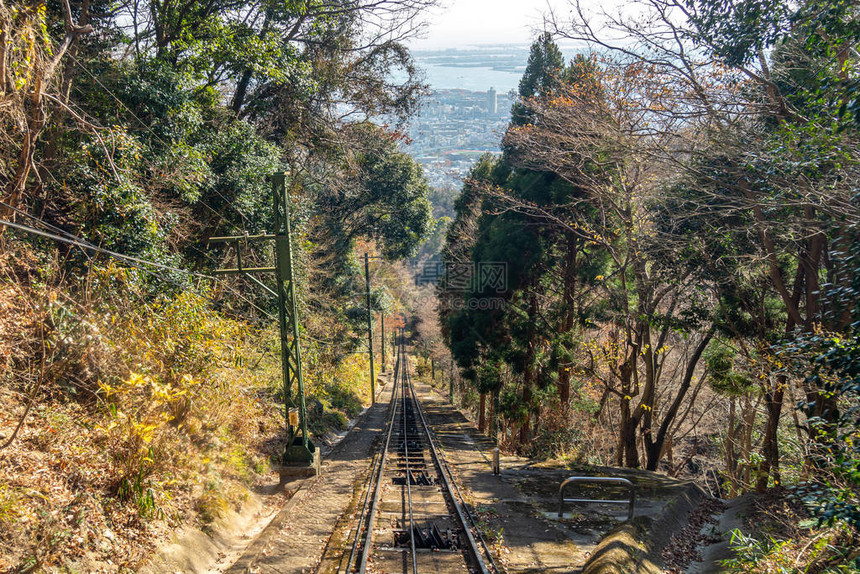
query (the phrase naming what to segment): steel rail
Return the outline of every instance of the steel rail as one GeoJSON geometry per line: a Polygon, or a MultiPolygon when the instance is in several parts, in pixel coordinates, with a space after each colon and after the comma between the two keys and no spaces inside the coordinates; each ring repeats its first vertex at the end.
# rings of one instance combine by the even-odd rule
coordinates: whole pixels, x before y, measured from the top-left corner
{"type": "MultiPolygon", "coordinates": [[[[460,490],[459,486],[453,478],[453,475],[443,454],[441,458],[442,465],[447,473],[451,478],[450,480],[454,487],[460,500],[463,501],[462,507],[469,520],[474,527],[483,548],[492,570],[497,573],[501,571],[496,564],[489,547],[486,541],[477,526],[477,522],[465,502],[465,498],[460,490]]],[[[438,441],[434,432],[432,440],[438,441]]],[[[495,450],[498,452],[498,448],[495,450]]]]}
{"type": "MultiPolygon", "coordinates": [[[[381,466],[382,452],[380,449],[374,458],[374,463],[365,484],[364,494],[361,505],[362,509],[359,515],[359,519],[355,531],[355,536],[346,565],[347,572],[349,572],[355,558],[361,538],[362,529],[368,514],[368,507],[370,503],[372,493],[379,480],[378,476],[381,466]]],[[[392,390],[392,395],[390,407],[391,412],[387,427],[389,431],[394,418],[394,412],[397,394],[396,383],[392,390]]],[[[397,376],[398,366],[397,362],[395,365],[395,382],[397,376]]]]}
{"type": "Polygon", "coordinates": [[[465,506],[465,501],[444,458],[438,451],[435,444],[435,438],[418,400],[410,376],[409,379],[409,390],[425,431],[430,449],[431,455],[440,471],[439,474],[468,540],[470,549],[473,557],[482,574],[491,574],[484,559],[472,532],[473,526],[481,542],[492,568],[492,572],[498,573],[499,571],[485,542],[475,522],[474,518],[465,506]],[[459,501],[452,488],[452,484],[456,487],[459,498],[463,503],[459,501]]]}
{"type": "MultiPolygon", "coordinates": [[[[358,566],[358,573],[365,574],[372,543],[372,535],[377,513],[383,473],[393,431],[396,412],[397,385],[396,378],[392,389],[391,412],[388,424],[388,429],[379,462],[378,470],[372,485],[373,494],[370,509],[364,530],[365,534],[364,544],[358,566]]],[[[347,566],[347,571],[350,571],[355,549],[355,545],[347,566]]],[[[356,546],[361,535],[360,526],[356,531],[356,546]]],[[[367,514],[363,511],[362,516],[367,514]]]]}
{"type": "Polygon", "coordinates": [[[366,573],[373,544],[373,532],[378,512],[380,495],[387,458],[398,415],[397,408],[401,408],[401,431],[405,464],[405,483],[407,491],[407,506],[412,572],[418,574],[415,527],[411,489],[412,476],[409,455],[409,422],[406,409],[411,404],[412,427],[421,426],[442,485],[468,542],[470,555],[481,574],[496,574],[500,572],[493,559],[487,544],[477,527],[475,519],[467,507],[463,496],[443,455],[418,399],[408,368],[409,360],[405,350],[405,342],[402,338],[397,348],[398,355],[395,365],[391,403],[385,440],[380,453],[376,458],[367,482],[367,486],[351,551],[346,564],[346,572],[366,573]],[[364,538],[360,556],[357,555],[363,532],[364,538]],[[351,568],[357,559],[356,569],[351,568]],[[398,401],[397,392],[401,393],[398,401]],[[478,545],[478,539],[483,549],[478,545]]]}

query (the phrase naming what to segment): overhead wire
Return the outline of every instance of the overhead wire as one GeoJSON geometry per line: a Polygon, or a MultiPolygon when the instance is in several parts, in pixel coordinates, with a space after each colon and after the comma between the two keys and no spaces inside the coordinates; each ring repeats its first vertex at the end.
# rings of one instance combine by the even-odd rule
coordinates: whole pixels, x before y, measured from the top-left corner
{"type": "MultiPolygon", "coordinates": [[[[259,312],[273,320],[277,317],[260,307],[240,292],[216,276],[194,272],[123,254],[97,246],[86,240],[74,235],[35,216],[0,200],[0,205],[4,205],[25,216],[57,232],[67,236],[63,237],[27,226],[4,220],[0,220],[0,224],[21,231],[30,233],[72,245],[77,247],[84,251],[92,251],[130,262],[137,268],[161,280],[183,289],[186,287],[170,277],[155,273],[143,266],[148,265],[162,269],[218,282],[232,293],[253,307],[259,312]]],[[[304,333],[303,338],[308,339],[318,344],[343,350],[354,350],[347,344],[339,343],[332,339],[328,340],[322,340],[304,333]]],[[[192,245],[193,249],[214,262],[214,258],[192,245]]],[[[215,299],[199,293],[195,294],[213,303],[218,303],[215,299]]]]}
{"type": "MultiPolygon", "coordinates": [[[[0,200],[0,204],[5,205],[26,216],[65,235],[66,237],[10,221],[0,219],[0,225],[75,246],[82,250],[104,254],[113,258],[129,262],[135,267],[161,280],[183,289],[187,287],[170,277],[153,272],[149,267],[181,274],[188,276],[202,278],[220,283],[234,294],[253,307],[259,312],[274,320],[275,316],[260,307],[237,290],[214,276],[179,268],[164,264],[124,254],[97,246],[36,217],[12,206],[0,200]]],[[[200,293],[194,293],[216,305],[217,301],[211,297],[200,293]]]]}
{"type": "Polygon", "coordinates": [[[89,250],[100,253],[119,259],[168,271],[172,271],[193,276],[211,278],[207,275],[177,268],[165,264],[147,260],[133,256],[123,254],[101,247],[92,244],[80,238],[74,236],[70,237],[65,237],[28,226],[0,219],[0,225],[37,235],[50,239],[72,245],[85,250],[89,250]]]}
{"type": "Polygon", "coordinates": [[[0,200],[0,204],[23,216],[31,219],[41,224],[51,230],[66,236],[72,239],[77,240],[88,245],[95,247],[95,245],[82,238],[77,237],[63,229],[39,218],[19,208],[0,200]]]}

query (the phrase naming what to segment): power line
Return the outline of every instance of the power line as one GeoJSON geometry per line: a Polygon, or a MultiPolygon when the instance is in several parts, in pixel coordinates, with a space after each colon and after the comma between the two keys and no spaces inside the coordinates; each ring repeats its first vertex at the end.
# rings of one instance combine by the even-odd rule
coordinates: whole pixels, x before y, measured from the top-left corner
{"type": "Polygon", "coordinates": [[[74,239],[61,236],[31,227],[0,219],[0,224],[8,227],[79,247],[84,250],[88,250],[142,265],[146,265],[165,270],[206,278],[211,278],[203,274],[180,269],[164,264],[146,260],[140,258],[119,253],[100,247],[94,245],[80,238],[72,236],[74,239]]]}
{"type": "MultiPolygon", "coordinates": [[[[186,286],[180,284],[172,278],[154,272],[144,266],[149,266],[190,276],[197,277],[219,282],[231,292],[271,319],[276,317],[260,307],[231,286],[212,276],[178,268],[128,255],[123,254],[94,245],[83,239],[61,230],[68,237],[64,237],[28,226],[0,219],[0,225],[75,246],[86,251],[91,251],[129,262],[143,271],[175,286],[184,289],[186,286]]],[[[12,207],[17,211],[47,226],[54,227],[50,224],[38,218],[12,207]]],[[[194,293],[214,304],[218,303],[213,298],[199,293],[194,293]]]]}
{"type": "MultiPolygon", "coordinates": [[[[108,254],[117,257],[129,259],[136,259],[129,256],[109,251],[99,247],[84,239],[76,236],[33,215],[1,200],[0,205],[4,205],[17,213],[29,218],[50,229],[69,237],[68,242],[59,237],[55,239],[75,245],[82,244],[91,250],[108,254]]],[[[186,270],[170,267],[166,268],[176,272],[192,275],[208,279],[221,284],[232,293],[271,319],[275,319],[275,316],[261,308],[227,283],[214,276],[191,272],[186,270]]],[[[169,278],[156,274],[145,268],[140,268],[149,274],[168,282],[178,287],[184,287],[169,278]]],[[[161,264],[140,259],[150,265],[157,266],[161,264]]],[[[191,245],[191,247],[208,258],[206,253],[191,245]]],[[[216,303],[211,298],[211,302],[216,303]]]]}
{"type": "MultiPolygon", "coordinates": [[[[235,295],[271,319],[275,319],[275,316],[261,308],[239,291],[217,277],[181,269],[119,253],[97,246],[20,209],[1,201],[0,204],[7,206],[16,212],[69,237],[66,238],[31,227],[0,219],[0,224],[11,228],[75,246],[83,250],[93,251],[131,262],[137,268],[155,277],[182,289],[186,287],[169,277],[159,274],[139,265],[151,265],[162,269],[208,279],[219,283],[235,295]]],[[[342,343],[338,343],[333,340],[326,341],[304,334],[303,337],[321,345],[342,350],[347,350],[347,346],[342,343]]],[[[199,293],[194,293],[212,303],[218,303],[213,298],[199,293]]],[[[192,246],[197,251],[207,257],[212,258],[204,252],[192,246]]]]}
{"type": "Polygon", "coordinates": [[[62,234],[72,239],[93,247],[95,247],[95,245],[81,238],[77,237],[63,229],[47,222],[29,213],[1,200],[0,199],[0,204],[14,211],[19,214],[31,219],[43,225],[51,230],[62,234]]]}

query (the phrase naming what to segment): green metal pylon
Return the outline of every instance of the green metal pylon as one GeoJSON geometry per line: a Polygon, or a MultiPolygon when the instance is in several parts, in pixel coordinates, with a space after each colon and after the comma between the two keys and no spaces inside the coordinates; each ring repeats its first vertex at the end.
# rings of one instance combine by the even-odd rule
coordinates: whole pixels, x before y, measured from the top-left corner
{"type": "Polygon", "coordinates": [[[250,236],[211,237],[208,243],[227,243],[235,246],[237,257],[237,268],[214,270],[215,275],[244,275],[278,299],[278,308],[285,409],[284,413],[290,437],[283,457],[284,464],[298,464],[315,463],[319,472],[319,460],[315,458],[316,448],[309,439],[307,427],[307,413],[302,368],[299,319],[296,302],[289,204],[286,188],[286,177],[284,173],[276,173],[271,176],[275,222],[275,233],[250,236]],[[274,240],[276,260],[274,267],[243,267],[241,253],[242,247],[252,242],[264,242],[274,240]],[[276,289],[272,290],[252,274],[272,272],[276,275],[276,289]],[[296,392],[292,394],[294,384],[296,392]]]}
{"type": "Polygon", "coordinates": [[[289,205],[284,173],[277,173],[271,177],[273,192],[273,203],[275,219],[276,289],[279,301],[279,323],[281,339],[281,352],[286,413],[291,436],[284,455],[284,463],[313,462],[315,447],[308,437],[306,404],[304,388],[299,331],[299,317],[296,303],[289,205]],[[297,429],[289,419],[289,402],[296,403],[291,394],[294,383],[296,387],[296,397],[298,404],[299,424],[297,429]]]}

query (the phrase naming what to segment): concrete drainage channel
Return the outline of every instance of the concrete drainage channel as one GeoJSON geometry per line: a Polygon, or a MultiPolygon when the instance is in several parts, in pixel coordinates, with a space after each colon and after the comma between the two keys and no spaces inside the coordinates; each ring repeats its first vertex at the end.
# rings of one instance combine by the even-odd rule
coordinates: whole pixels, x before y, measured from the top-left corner
{"type": "Polygon", "coordinates": [[[669,501],[655,517],[640,515],[615,527],[604,535],[581,570],[582,574],[629,574],[636,573],[659,574],[663,572],[661,552],[669,543],[672,536],[687,524],[687,518],[707,496],[698,485],[689,484],[673,500],[669,501]]]}
{"type": "Polygon", "coordinates": [[[582,491],[560,490],[559,485],[571,484],[563,477],[564,469],[521,470],[512,468],[508,473],[514,476],[511,480],[521,491],[525,491],[532,506],[544,520],[555,525],[577,544],[584,558],[573,571],[585,574],[659,574],[664,572],[662,551],[669,543],[672,537],[687,525],[688,517],[702,503],[710,498],[699,486],[688,482],[675,482],[656,486],[648,480],[651,472],[601,468],[592,470],[602,473],[609,471],[624,474],[627,478],[595,476],[579,478],[590,487],[581,498],[567,498],[572,493],[580,496],[582,491]],[[639,482],[641,491],[636,493],[635,508],[632,503],[632,485],[639,482]],[[546,483],[547,489],[542,492],[534,491],[535,483],[546,483]],[[601,482],[618,484],[618,489],[607,491],[601,482]],[[562,495],[564,514],[560,516],[562,495]]]}

